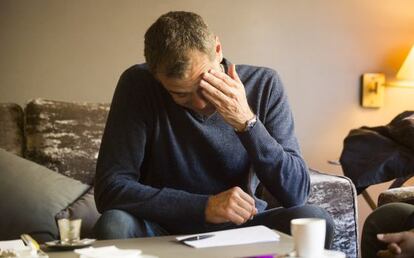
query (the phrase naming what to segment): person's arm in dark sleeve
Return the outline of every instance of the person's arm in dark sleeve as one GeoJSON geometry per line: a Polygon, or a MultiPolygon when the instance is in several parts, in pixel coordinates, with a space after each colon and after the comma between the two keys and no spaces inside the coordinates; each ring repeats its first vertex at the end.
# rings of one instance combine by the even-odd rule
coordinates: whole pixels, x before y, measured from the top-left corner
{"type": "Polygon", "coordinates": [[[114,94],[103,137],[97,163],[95,182],[95,198],[98,211],[103,212],[110,209],[118,209],[126,211],[138,217],[160,223],[176,223],[188,221],[199,222],[204,222],[204,213],[208,196],[194,194],[169,188],[158,189],[139,182],[142,165],[146,154],[147,141],[151,131],[151,114],[150,105],[145,95],[145,90],[137,84],[144,83],[149,79],[144,76],[136,76],[129,69],[121,76],[114,94]],[[138,79],[135,77],[143,77],[138,79]]]}
{"type": "Polygon", "coordinates": [[[272,74],[267,82],[271,88],[270,96],[267,102],[266,113],[261,116],[264,121],[260,121],[259,116],[257,122],[253,128],[246,132],[239,133],[239,137],[242,143],[245,147],[251,160],[253,168],[259,179],[270,193],[285,207],[290,207],[304,204],[307,200],[310,190],[310,180],[307,167],[302,157],[301,157],[298,143],[294,133],[294,123],[292,114],[281,82],[276,72],[272,71],[272,74]]]}

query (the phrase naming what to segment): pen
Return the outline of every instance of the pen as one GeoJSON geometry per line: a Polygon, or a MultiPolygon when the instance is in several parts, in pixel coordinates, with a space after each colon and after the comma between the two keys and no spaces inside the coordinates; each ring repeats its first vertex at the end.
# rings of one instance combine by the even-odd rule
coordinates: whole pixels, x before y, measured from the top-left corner
{"type": "Polygon", "coordinates": [[[48,256],[47,254],[43,252],[40,248],[40,245],[28,234],[23,234],[20,236],[24,243],[37,253],[38,257],[43,257],[47,258],[48,256]]]}
{"type": "Polygon", "coordinates": [[[40,248],[39,244],[29,235],[27,234],[23,234],[22,233],[21,238],[25,244],[34,250],[38,251],[40,248]]]}
{"type": "Polygon", "coordinates": [[[188,237],[183,239],[179,240],[179,242],[190,241],[194,241],[206,239],[214,236],[214,234],[208,234],[206,235],[200,235],[188,237]]]}

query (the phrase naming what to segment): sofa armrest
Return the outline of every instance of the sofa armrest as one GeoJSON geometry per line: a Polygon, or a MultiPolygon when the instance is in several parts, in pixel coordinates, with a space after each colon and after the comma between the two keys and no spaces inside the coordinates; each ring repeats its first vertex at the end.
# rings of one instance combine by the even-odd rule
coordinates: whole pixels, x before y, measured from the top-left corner
{"type": "Polygon", "coordinates": [[[378,198],[378,207],[388,203],[395,202],[403,202],[407,203],[414,204],[414,187],[402,187],[398,188],[395,188],[389,189],[381,193],[378,198]]]}
{"type": "Polygon", "coordinates": [[[346,253],[346,257],[358,257],[358,244],[357,211],[356,190],[351,180],[343,176],[330,175],[310,169],[311,187],[311,193],[308,200],[308,204],[316,205],[323,208],[331,214],[335,224],[335,235],[333,241],[332,248],[346,253]]]}

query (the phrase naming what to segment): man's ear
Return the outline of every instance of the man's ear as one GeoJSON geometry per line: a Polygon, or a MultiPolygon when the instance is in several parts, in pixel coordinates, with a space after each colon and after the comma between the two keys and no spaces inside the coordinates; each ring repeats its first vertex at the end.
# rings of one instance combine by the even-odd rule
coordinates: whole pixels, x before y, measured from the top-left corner
{"type": "Polygon", "coordinates": [[[216,35],[215,38],[215,51],[216,59],[220,62],[221,62],[223,58],[223,54],[222,47],[221,43],[218,37],[216,35]]]}

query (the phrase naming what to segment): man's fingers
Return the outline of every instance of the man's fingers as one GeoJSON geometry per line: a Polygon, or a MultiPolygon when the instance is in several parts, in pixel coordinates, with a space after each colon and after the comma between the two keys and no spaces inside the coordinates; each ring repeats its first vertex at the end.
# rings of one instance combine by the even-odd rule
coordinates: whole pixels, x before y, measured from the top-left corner
{"type": "Polygon", "coordinates": [[[220,109],[223,105],[223,101],[217,98],[210,92],[204,89],[201,91],[204,97],[212,104],[217,108],[220,113],[220,109]]]}
{"type": "Polygon", "coordinates": [[[387,246],[389,247],[387,247],[390,252],[394,254],[401,254],[402,251],[399,245],[395,243],[392,243],[387,246]]]}
{"type": "Polygon", "coordinates": [[[236,66],[235,64],[231,64],[229,68],[229,76],[233,79],[239,82],[241,82],[236,70],[236,66]]]}
{"type": "Polygon", "coordinates": [[[225,94],[229,96],[231,96],[231,94],[233,94],[232,90],[233,84],[235,84],[233,80],[223,73],[215,72],[211,71],[203,75],[203,79],[200,81],[205,81],[209,83],[212,86],[218,89],[225,94]],[[223,76],[225,76],[228,78],[223,78],[223,76]]]}
{"type": "Polygon", "coordinates": [[[226,101],[228,97],[221,91],[210,84],[206,81],[202,80],[200,81],[200,85],[202,88],[202,92],[208,99],[211,102],[217,107],[217,106],[221,106],[223,105],[222,102],[226,101]]]}
{"type": "Polygon", "coordinates": [[[250,219],[251,215],[251,209],[246,208],[245,206],[240,204],[241,203],[233,202],[229,207],[232,211],[238,215],[243,219],[243,223],[249,219],[250,219]]]}
{"type": "Polygon", "coordinates": [[[225,211],[225,217],[232,222],[238,225],[240,225],[246,222],[247,219],[246,219],[243,217],[233,209],[229,209],[225,211]]]}
{"type": "Polygon", "coordinates": [[[255,202],[254,198],[253,198],[248,194],[242,190],[239,193],[239,194],[241,198],[252,206],[255,207],[255,202]]]}
{"type": "MultiPolygon", "coordinates": [[[[208,73],[204,75],[208,77],[208,76],[215,77],[220,80],[222,81],[228,86],[232,87],[237,88],[240,82],[240,81],[231,77],[229,72],[229,75],[220,71],[212,70],[208,73]]],[[[238,79],[238,76],[237,77],[238,79]]]]}
{"type": "Polygon", "coordinates": [[[400,233],[395,233],[381,234],[377,234],[377,239],[383,242],[390,243],[398,243],[402,241],[406,233],[404,232],[398,232],[400,233]]]}
{"type": "Polygon", "coordinates": [[[248,217],[246,217],[246,219],[250,219],[251,218],[255,215],[257,214],[257,210],[255,206],[255,200],[249,195],[245,192],[239,187],[236,187],[232,189],[234,196],[238,199],[238,203],[247,213],[248,211],[248,217]]]}

